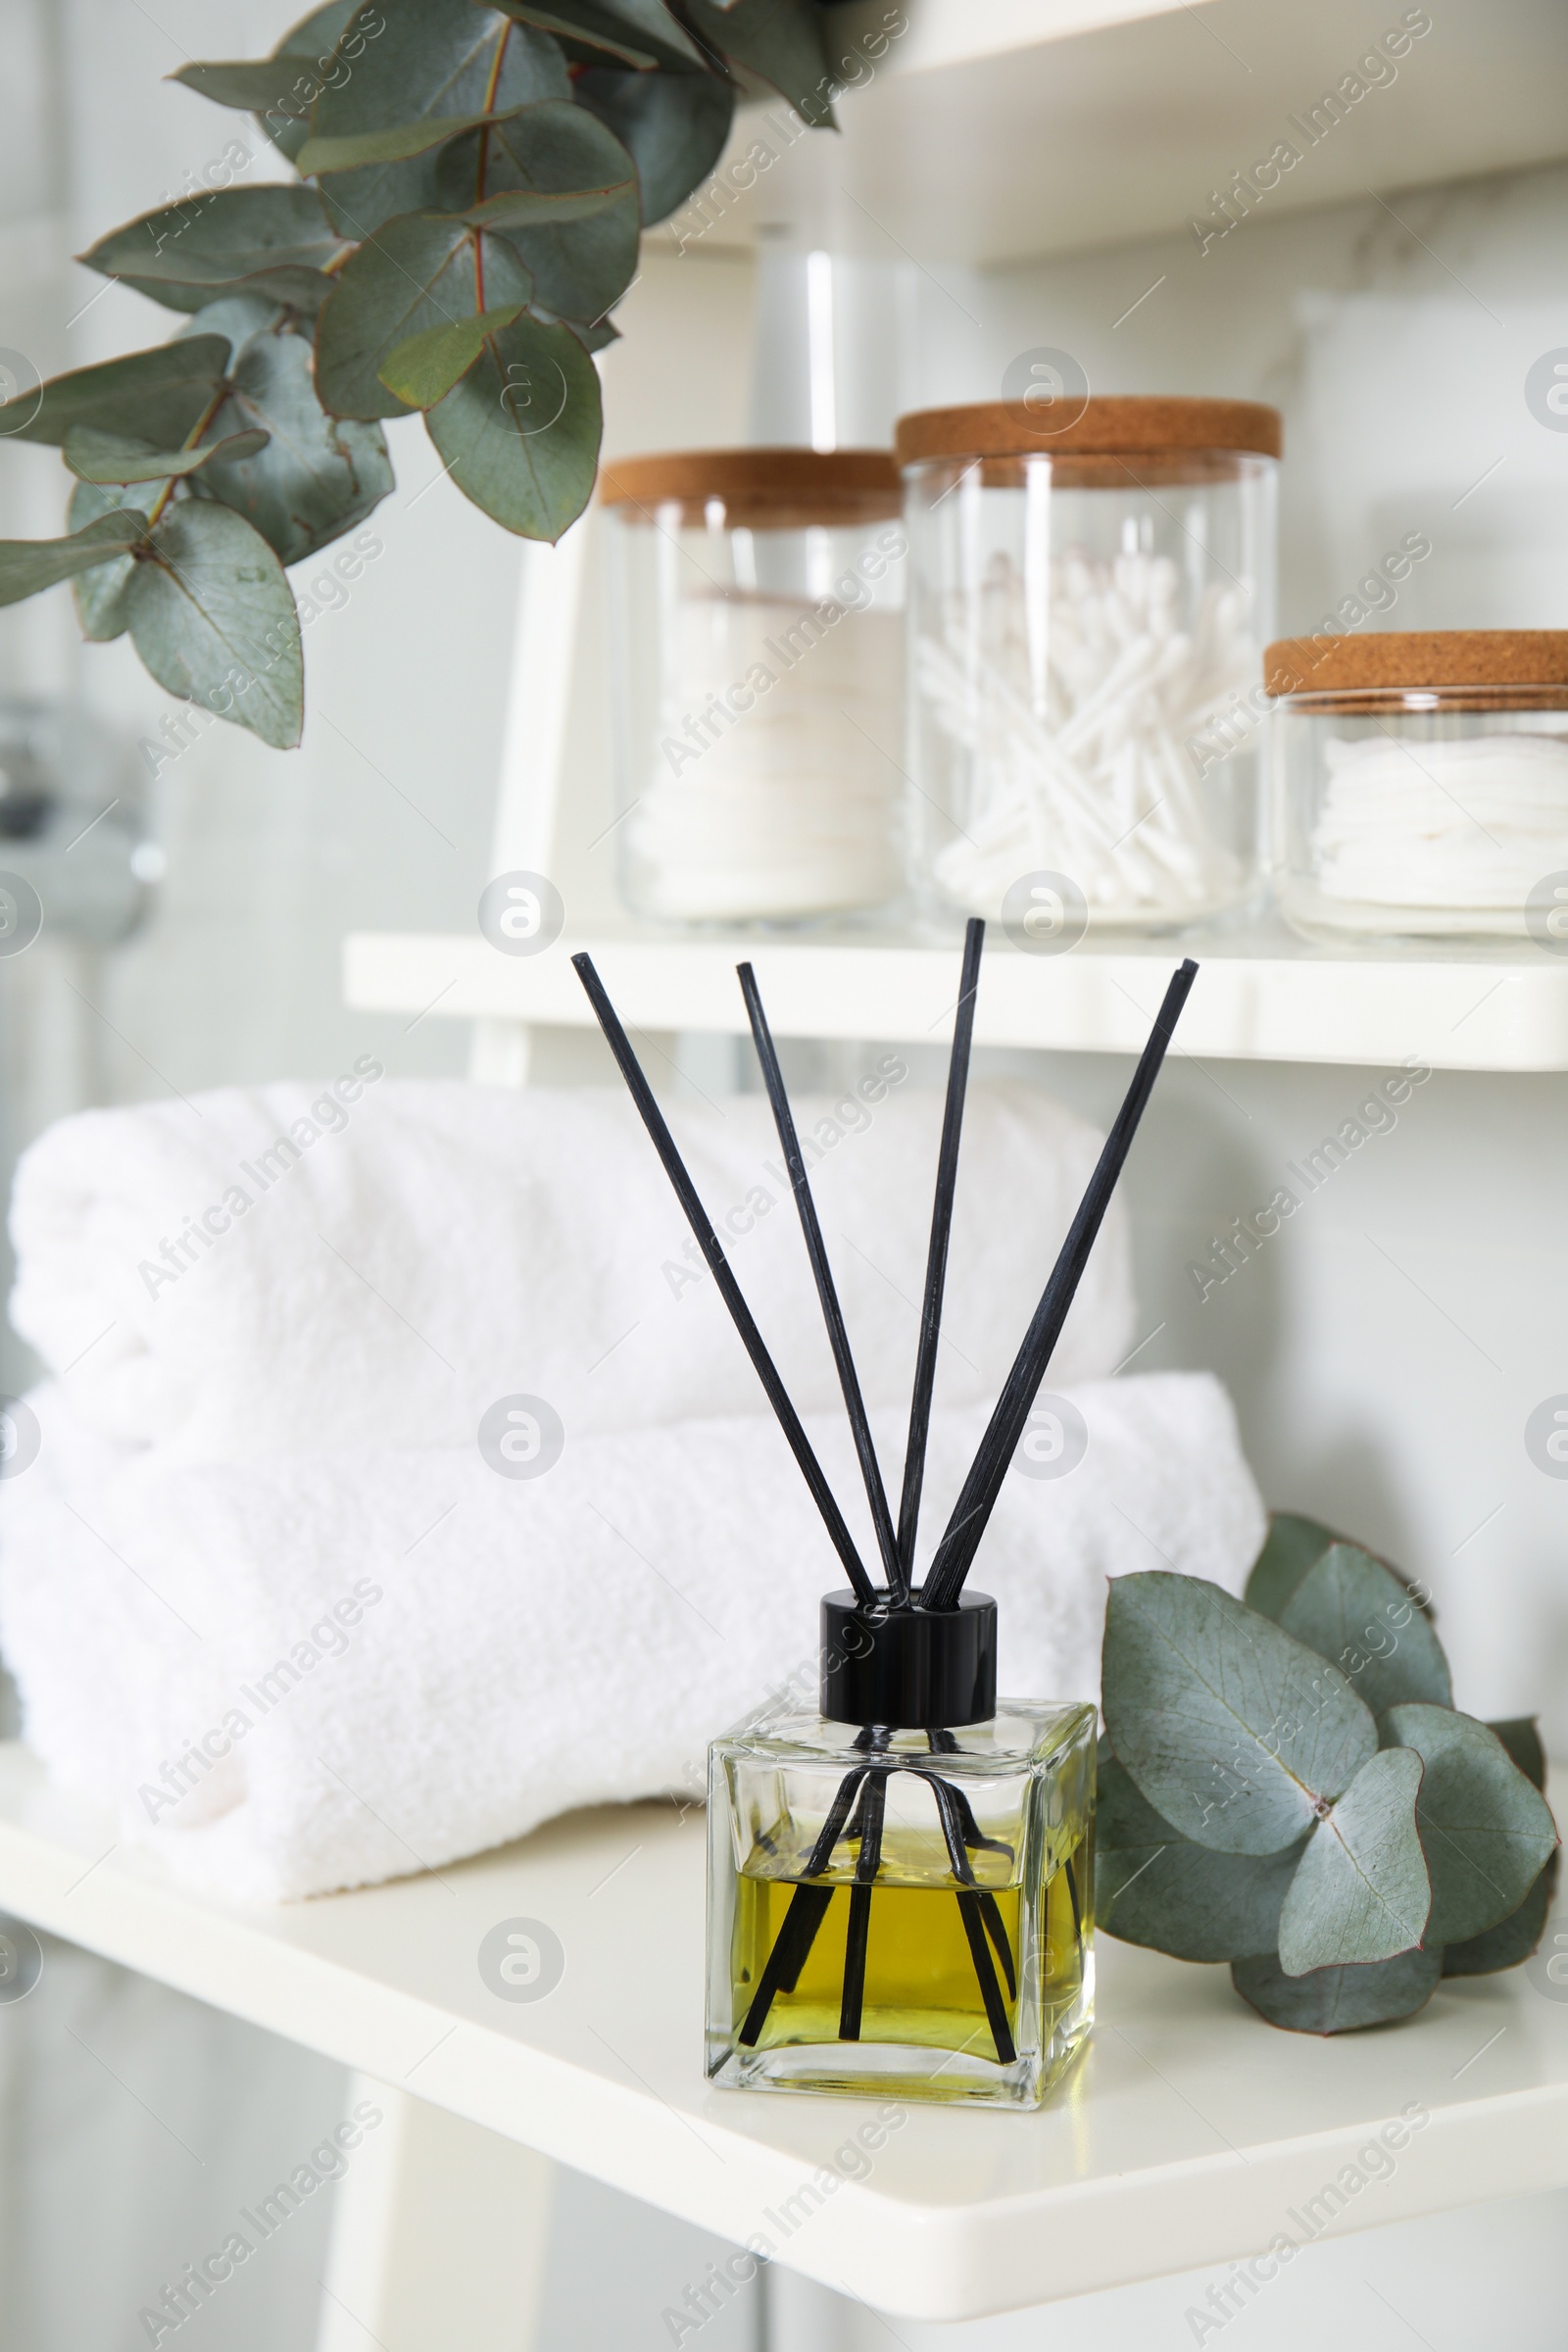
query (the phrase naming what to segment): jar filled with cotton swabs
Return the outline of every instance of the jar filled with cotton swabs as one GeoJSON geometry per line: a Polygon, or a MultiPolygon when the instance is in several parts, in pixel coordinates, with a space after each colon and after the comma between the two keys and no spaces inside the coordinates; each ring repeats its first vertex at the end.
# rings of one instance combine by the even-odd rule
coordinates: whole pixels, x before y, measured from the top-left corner
{"type": "Polygon", "coordinates": [[[1271,630],[1275,571],[1275,479],[1282,436],[1277,411],[1254,404],[1205,399],[1073,396],[1059,389],[983,406],[918,413],[901,419],[897,436],[910,547],[911,817],[918,884],[926,906],[994,916],[1035,945],[1054,927],[1068,945],[1087,928],[1170,930],[1207,921],[1255,898],[1260,883],[1261,650],[1271,630]]]}
{"type": "Polygon", "coordinates": [[[618,823],[620,891],[634,913],[683,925],[798,924],[861,913],[891,902],[905,887],[901,840],[904,557],[898,475],[890,453],[789,448],[698,452],[616,462],[600,481],[607,512],[621,813],[618,823]]]}
{"type": "Polygon", "coordinates": [[[1265,685],[1279,710],[1274,751],[1280,905],[1291,925],[1308,937],[1532,939],[1556,955],[1568,951],[1568,630],[1477,630],[1279,640],[1267,649],[1265,685]]]}

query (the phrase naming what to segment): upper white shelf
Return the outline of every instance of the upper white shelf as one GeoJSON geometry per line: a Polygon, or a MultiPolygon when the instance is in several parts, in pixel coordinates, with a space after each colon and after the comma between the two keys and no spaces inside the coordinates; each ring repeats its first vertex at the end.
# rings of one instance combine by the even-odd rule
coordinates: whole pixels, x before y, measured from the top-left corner
{"type": "MultiPolygon", "coordinates": [[[[1188,952],[1201,966],[1179,1034],[1179,1050],[1191,1055],[1395,1066],[1408,1055],[1433,1067],[1517,1072],[1568,1070],[1568,963],[1532,949],[1527,959],[1477,950],[1335,956],[1270,925],[1198,942],[1152,941],[1106,953],[1086,945],[1054,958],[1018,953],[993,934],[983,970],[974,1036],[980,1045],[1110,1052],[1141,1051],[1170,968],[1188,952]]],[[[755,962],[774,1031],[786,1036],[936,1044],[951,1034],[959,952],[878,937],[792,942],[737,937],[670,938],[609,931],[564,939],[535,956],[507,956],[474,935],[356,934],[345,940],[345,996],[352,1007],[437,1017],[484,1017],[549,1026],[592,1027],[592,1014],[567,957],[586,946],[625,1020],[641,1029],[745,1034],[747,1024],[733,967],[742,956],[755,962]]]]}
{"type": "Polygon", "coordinates": [[[175,1890],[157,1860],[127,1852],[113,1815],[63,1797],[23,1748],[0,1745],[0,1907],[739,2242],[760,2230],[784,2264],[892,2313],[954,2321],[1226,2262],[1263,2248],[1325,2189],[1385,2121],[1417,2123],[1394,2167],[1330,2225],[1347,2230],[1568,2184],[1568,2004],[1544,1997],[1524,1971],[1444,1984],[1417,2022],[1328,2041],[1275,2033],[1241,2004],[1221,1968],[1194,1967],[1102,1940],[1099,2028],[1084,2060],[1045,2109],[1033,2114],[902,2107],[862,2180],[834,2155],[877,2111],[865,2102],[711,2090],[702,2077],[703,1826],[663,1805],[616,1808],[562,1819],[515,1845],[393,1886],[273,1908],[243,1911],[175,1890]],[[505,1920],[544,1920],[562,1940],[565,1974],[548,1999],[516,2005],[490,1992],[476,1965],[480,1938],[505,1920]]]}
{"type": "MultiPolygon", "coordinates": [[[[1258,199],[1269,215],[1389,189],[1524,166],[1568,153],[1568,120],[1558,98],[1568,76],[1568,14],[1556,0],[1446,0],[1441,9],[1369,11],[1364,0],[1222,0],[1154,6],[1120,0],[859,0],[833,15],[838,54],[867,57],[842,106],[843,140],[800,139],[771,166],[741,171],[742,194],[720,170],[713,243],[748,243],[760,233],[842,251],[991,265],[1174,230],[1209,209],[1209,194],[1288,142],[1299,156],[1258,199]],[[1400,55],[1358,74],[1358,64],[1387,30],[1398,41],[1412,12],[1431,24],[1400,55]],[[1314,136],[1309,111],[1348,81],[1364,94],[1343,94],[1314,136]],[[908,27],[886,40],[888,20],[908,27]]],[[[758,114],[744,110],[725,162],[744,159],[760,135],[758,114]]]]}

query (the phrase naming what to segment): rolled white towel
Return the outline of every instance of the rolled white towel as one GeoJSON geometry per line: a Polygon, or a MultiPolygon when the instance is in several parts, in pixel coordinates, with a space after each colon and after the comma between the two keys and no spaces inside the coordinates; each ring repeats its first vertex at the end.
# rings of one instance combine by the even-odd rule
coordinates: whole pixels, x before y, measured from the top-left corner
{"type": "MultiPolygon", "coordinates": [[[[492,1401],[520,1392],[544,1398],[571,1435],[761,1410],[761,1395],[632,1105],[620,1091],[507,1092],[455,1083],[389,1081],[365,1057],[334,1087],[279,1085],[68,1117],[31,1146],[18,1171],[11,1226],[20,1262],[12,1313],[89,1427],[191,1463],[362,1447],[465,1446],[492,1401]]],[[[966,1111],[938,1393],[946,1405],[993,1398],[1099,1154],[1093,1130],[1026,1084],[975,1085],[966,1111]]],[[[843,1097],[797,1106],[867,1402],[890,1407],[908,1397],[941,1113],[940,1094],[911,1087],[903,1058],[888,1053],[843,1097]]],[[[769,1113],[760,1095],[669,1105],[668,1120],[801,1411],[839,1408],[839,1393],[769,1113]]],[[[1059,1385],[1111,1372],[1134,1342],[1125,1225],[1114,1202],[1058,1348],[1052,1378],[1059,1385]]]]}
{"type": "MultiPolygon", "coordinates": [[[[665,1792],[699,1793],[707,1741],[781,1684],[814,1705],[817,1600],[844,1579],[777,1427],[758,1416],[571,1439],[545,1476],[499,1477],[473,1446],[175,1468],[80,1428],[53,1389],[31,1399],[43,1429],[37,1459],[0,1490],[0,1644],[23,1692],[25,1736],[57,1774],[118,1801],[125,1838],[161,1848],[183,1874],[243,1899],[283,1899],[394,1877],[503,1842],[566,1808],[665,1792]]],[[[1210,1376],[1165,1374],[1091,1384],[1075,1392],[1088,1448],[1064,1476],[1007,1475],[971,1581],[998,1597],[1004,1694],[1096,1698],[1106,1576],[1169,1566],[1241,1590],[1264,1522],[1225,1392],[1210,1376]]],[[[938,1410],[932,1426],[921,1555],[932,1548],[988,1418],[983,1404],[938,1410]]],[[[842,1413],[807,1425],[859,1541],[870,1542],[842,1413]]],[[[896,1493],[904,1415],[873,1418],[885,1470],[896,1493]]]]}

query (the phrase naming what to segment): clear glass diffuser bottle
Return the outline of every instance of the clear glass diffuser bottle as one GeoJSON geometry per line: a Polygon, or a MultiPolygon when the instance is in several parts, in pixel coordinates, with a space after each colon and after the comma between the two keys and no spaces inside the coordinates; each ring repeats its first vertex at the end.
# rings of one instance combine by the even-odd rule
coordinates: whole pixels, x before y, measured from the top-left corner
{"type": "Polygon", "coordinates": [[[708,2074],[725,2086],[860,2093],[1035,2107],[1065,2070],[1093,2022],[1092,1850],[1096,1717],[1094,1706],[996,1698],[996,1605],[986,1594],[964,1593],[954,1609],[865,1607],[849,1591],[823,1599],[820,1713],[768,1704],[711,1745],[710,1771],[708,2074]]]}

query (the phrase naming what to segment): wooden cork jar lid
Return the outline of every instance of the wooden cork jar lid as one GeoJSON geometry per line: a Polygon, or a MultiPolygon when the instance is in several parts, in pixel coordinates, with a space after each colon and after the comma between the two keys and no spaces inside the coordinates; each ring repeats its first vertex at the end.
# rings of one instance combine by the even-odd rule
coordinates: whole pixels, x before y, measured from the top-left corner
{"type": "Polygon", "coordinates": [[[1458,630],[1333,635],[1278,640],[1264,650],[1264,686],[1268,696],[1393,697],[1392,708],[1410,695],[1433,695],[1457,708],[1467,698],[1480,698],[1475,707],[1503,707],[1515,695],[1534,705],[1568,705],[1568,630],[1458,630]]]}
{"type": "Polygon", "coordinates": [[[602,504],[621,510],[623,521],[653,521],[657,510],[674,504],[683,509],[682,521],[717,521],[720,527],[778,529],[859,524],[899,516],[903,491],[892,452],[872,450],[816,451],[799,447],[693,451],[614,460],[600,469],[599,493],[602,504]],[[710,516],[707,510],[717,505],[722,516],[710,516]]]}
{"type": "Polygon", "coordinates": [[[942,459],[1019,458],[1045,456],[1162,457],[1181,452],[1246,454],[1277,459],[1283,454],[1282,418],[1277,409],[1258,403],[1184,396],[1103,395],[1060,402],[1061,420],[1053,427],[1050,411],[1031,411],[1022,398],[913,413],[901,418],[896,426],[896,452],[901,467],[942,459]]]}

